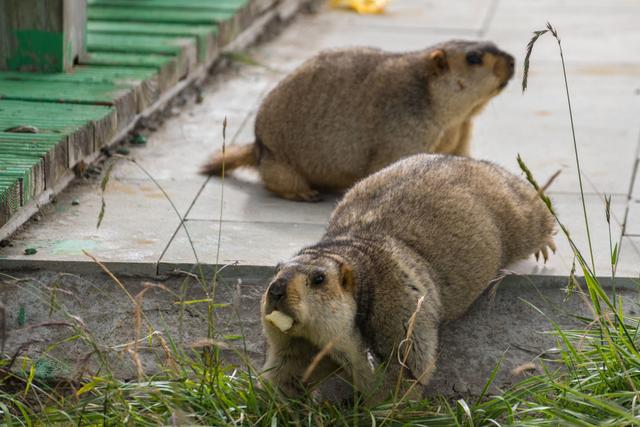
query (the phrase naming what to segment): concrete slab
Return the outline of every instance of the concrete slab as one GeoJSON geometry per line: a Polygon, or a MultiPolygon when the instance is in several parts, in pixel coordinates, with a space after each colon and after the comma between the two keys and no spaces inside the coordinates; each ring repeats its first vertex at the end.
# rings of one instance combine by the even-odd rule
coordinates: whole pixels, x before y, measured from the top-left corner
{"type": "MultiPolygon", "coordinates": [[[[572,0],[563,1],[547,0],[532,2],[524,0],[499,1],[485,37],[496,41],[523,55],[526,44],[531,37],[533,31],[544,29],[547,21],[555,27],[561,37],[566,60],[570,63],[578,62],[596,64],[625,63],[640,63],[640,57],[629,53],[640,51],[640,35],[632,17],[640,14],[640,4],[631,0],[622,0],[609,2],[572,0]]],[[[557,43],[551,38],[537,42],[533,59],[555,62],[558,60],[557,43]]]]}
{"type": "Polygon", "coordinates": [[[397,31],[404,31],[424,29],[475,31],[480,31],[492,14],[495,1],[491,0],[463,0],[453,3],[434,0],[395,0],[388,3],[383,14],[375,15],[359,15],[355,13],[326,7],[318,18],[322,22],[335,22],[342,27],[353,28],[357,31],[361,27],[380,29],[391,29],[397,31]]]}
{"type": "Polygon", "coordinates": [[[280,72],[281,76],[295,68],[312,55],[324,49],[340,48],[356,46],[370,46],[397,52],[422,49],[443,40],[455,38],[473,39],[477,37],[475,30],[466,29],[444,29],[427,26],[419,28],[406,28],[391,16],[371,17],[353,14],[349,12],[337,11],[325,8],[322,13],[306,17],[293,23],[291,27],[280,36],[277,43],[271,43],[249,50],[250,55],[260,63],[269,66],[272,71],[280,72]],[[386,22],[388,26],[371,25],[371,19],[378,22],[386,22]],[[349,33],[345,36],[345,28],[349,28],[349,33]]]}
{"type": "Polygon", "coordinates": [[[41,261],[71,261],[78,260],[91,261],[82,253],[83,249],[97,256],[102,260],[138,263],[142,262],[153,263],[166,244],[175,227],[179,222],[162,193],[149,182],[124,182],[113,180],[109,186],[109,190],[105,197],[106,209],[101,227],[96,229],[101,203],[100,191],[93,185],[72,185],[59,196],[56,203],[48,206],[38,214],[39,221],[34,221],[10,239],[11,246],[4,247],[0,253],[0,260],[20,260],[26,263],[41,261]],[[25,248],[34,248],[38,252],[33,255],[24,255],[25,248]],[[79,204],[73,205],[75,199],[79,204]]]}
{"type": "Polygon", "coordinates": [[[627,219],[627,225],[625,230],[625,234],[631,236],[636,236],[640,237],[640,200],[634,198],[629,205],[629,211],[627,219]]]}
{"type": "Polygon", "coordinates": [[[620,277],[627,277],[634,278],[636,282],[640,281],[640,237],[636,236],[623,236],[620,248],[620,259],[618,268],[616,274],[620,277]]]}
{"type": "MultiPolygon", "coordinates": [[[[321,224],[307,224],[303,223],[222,221],[220,241],[218,237],[220,223],[216,221],[187,221],[187,227],[200,261],[207,264],[235,264],[255,266],[275,266],[277,262],[288,259],[304,246],[311,244],[318,240],[324,232],[325,226],[321,224]],[[220,244],[219,258],[217,258],[219,240],[220,244]]],[[[194,263],[194,255],[185,231],[181,229],[161,261],[165,263],[173,264],[194,263]]]]}
{"type": "MultiPolygon", "coordinates": [[[[539,180],[544,181],[558,170],[562,172],[550,189],[555,192],[578,192],[579,188],[571,128],[560,64],[545,64],[533,60],[530,70],[528,91],[523,95],[521,91],[522,70],[518,71],[514,79],[502,94],[496,97],[477,118],[472,146],[472,155],[494,160],[515,172],[520,171],[515,158],[519,153],[539,180]]],[[[569,82],[578,148],[586,193],[627,194],[635,164],[639,128],[636,112],[640,110],[640,97],[633,91],[640,74],[640,66],[621,66],[606,77],[607,84],[599,84],[604,77],[596,72],[597,66],[568,66],[567,73],[569,82]]]]}

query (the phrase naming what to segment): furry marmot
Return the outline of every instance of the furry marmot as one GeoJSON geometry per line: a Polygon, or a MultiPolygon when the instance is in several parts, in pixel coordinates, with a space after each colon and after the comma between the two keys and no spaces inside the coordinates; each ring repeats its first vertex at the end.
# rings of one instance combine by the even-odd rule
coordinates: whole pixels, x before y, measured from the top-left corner
{"type": "MultiPolygon", "coordinates": [[[[455,40],[439,44],[425,50],[406,53],[392,53],[370,48],[355,48],[324,51],[308,60],[284,79],[267,95],[258,112],[255,125],[255,141],[252,145],[229,146],[225,155],[225,171],[242,166],[257,167],[266,188],[285,199],[309,201],[318,200],[318,191],[334,191],[348,188],[357,181],[404,157],[425,152],[467,156],[473,117],[506,86],[514,71],[514,58],[491,43],[455,40]]],[[[204,174],[217,175],[222,174],[222,155],[219,151],[202,169],[204,174]]]]}
{"type": "Polygon", "coordinates": [[[403,384],[419,384],[412,390],[421,392],[435,369],[439,324],[461,316],[509,263],[541,252],[546,262],[549,249],[556,251],[553,239],[554,219],[529,183],[494,164],[464,157],[420,154],[400,161],[361,181],[348,191],[331,216],[326,233],[319,242],[301,250],[296,256],[279,266],[262,300],[262,319],[268,346],[264,376],[287,395],[296,395],[302,391],[302,375],[323,348],[327,353],[305,384],[313,385],[334,371],[342,371],[347,379],[353,379],[356,389],[369,395],[369,403],[388,397],[402,371],[403,384]],[[278,328],[269,320],[276,312],[291,322],[278,328]],[[373,367],[387,362],[385,373],[374,372],[373,367]]]}

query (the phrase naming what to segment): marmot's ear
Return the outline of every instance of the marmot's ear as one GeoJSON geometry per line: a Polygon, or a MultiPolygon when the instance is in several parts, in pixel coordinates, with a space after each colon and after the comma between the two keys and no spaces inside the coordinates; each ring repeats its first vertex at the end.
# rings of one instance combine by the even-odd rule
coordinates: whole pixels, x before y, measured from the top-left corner
{"type": "Polygon", "coordinates": [[[447,71],[449,67],[447,58],[445,50],[440,49],[436,49],[430,53],[429,58],[432,62],[434,66],[433,68],[439,72],[447,71]]]}
{"type": "Polygon", "coordinates": [[[349,264],[343,262],[340,267],[340,272],[341,284],[343,288],[348,290],[352,290],[354,286],[354,282],[352,269],[349,264]]]}

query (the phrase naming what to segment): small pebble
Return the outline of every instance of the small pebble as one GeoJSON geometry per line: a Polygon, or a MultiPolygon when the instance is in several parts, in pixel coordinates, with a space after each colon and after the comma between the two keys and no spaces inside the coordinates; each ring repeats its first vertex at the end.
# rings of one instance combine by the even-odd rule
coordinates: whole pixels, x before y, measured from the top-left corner
{"type": "Polygon", "coordinates": [[[72,205],[76,206],[80,204],[80,203],[79,199],[75,199],[72,201],[72,205]]]}
{"type": "Polygon", "coordinates": [[[147,140],[145,136],[140,134],[135,134],[130,142],[137,145],[143,145],[147,143],[147,140]]]}
{"type": "Polygon", "coordinates": [[[37,249],[33,248],[26,248],[24,251],[25,255],[33,255],[37,253],[37,249]]]}

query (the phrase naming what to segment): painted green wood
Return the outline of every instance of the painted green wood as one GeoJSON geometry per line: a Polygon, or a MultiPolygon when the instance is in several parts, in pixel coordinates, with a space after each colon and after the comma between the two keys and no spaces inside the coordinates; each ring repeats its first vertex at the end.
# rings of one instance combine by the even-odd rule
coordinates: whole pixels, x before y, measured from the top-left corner
{"type": "MultiPolygon", "coordinates": [[[[36,171],[34,178],[37,187],[42,187],[43,190],[54,183],[58,176],[65,172],[68,166],[68,145],[69,137],[62,134],[21,134],[0,132],[0,159],[9,155],[18,155],[26,159],[34,159],[43,161],[43,166],[41,171],[36,171]]],[[[5,177],[0,171],[0,179],[5,177]]]]}
{"type": "Polygon", "coordinates": [[[143,110],[157,100],[160,95],[160,89],[158,83],[159,77],[157,71],[149,68],[136,67],[91,66],[81,65],[75,67],[71,73],[54,73],[50,74],[10,72],[0,73],[0,80],[13,81],[32,81],[92,84],[109,84],[116,88],[129,89],[133,91],[138,112],[143,110]]]}
{"type": "MultiPolygon", "coordinates": [[[[22,125],[34,126],[38,130],[38,134],[57,134],[66,144],[56,146],[55,160],[47,171],[48,181],[52,183],[63,173],[65,169],[74,165],[80,158],[89,154],[110,140],[117,130],[116,108],[102,106],[54,103],[48,102],[31,102],[7,100],[1,99],[0,104],[0,131],[5,131],[10,128],[22,125]]],[[[26,139],[34,134],[23,134],[26,139]]]]}
{"type": "MultiPolygon", "coordinates": [[[[63,135],[70,134],[89,122],[102,120],[113,112],[112,108],[107,106],[85,105],[44,102],[29,102],[0,99],[0,132],[14,126],[25,125],[35,126],[40,133],[34,135],[53,133],[63,135]]],[[[10,133],[19,139],[22,135],[32,136],[35,134],[26,134],[10,133]]],[[[6,134],[0,133],[6,139],[6,134]]]]}
{"type": "Polygon", "coordinates": [[[5,186],[1,181],[0,184],[0,224],[6,223],[17,210],[22,206],[21,193],[22,189],[20,180],[13,180],[5,186]]]}
{"type": "Polygon", "coordinates": [[[208,25],[188,25],[168,23],[153,23],[149,22],[139,23],[91,20],[87,23],[88,31],[97,34],[103,33],[108,34],[156,35],[163,35],[185,37],[192,37],[196,39],[198,46],[198,57],[200,62],[204,62],[212,58],[217,52],[217,39],[218,29],[216,24],[208,25]]]}
{"type": "Polygon", "coordinates": [[[88,34],[87,45],[89,52],[105,51],[114,52],[143,53],[150,53],[168,55],[177,55],[182,51],[185,44],[185,39],[181,38],[166,36],[131,35],[127,34],[106,34],[90,32],[88,34]]]}
{"type": "Polygon", "coordinates": [[[116,85],[134,81],[139,81],[152,78],[157,74],[157,70],[141,67],[94,66],[81,65],[73,68],[72,72],[64,73],[31,73],[9,72],[0,72],[0,80],[31,80],[53,82],[96,83],[111,83],[116,85]]]}
{"type": "Polygon", "coordinates": [[[81,62],[81,64],[92,65],[106,65],[131,67],[149,67],[158,70],[172,61],[173,59],[169,56],[154,54],[126,53],[122,52],[106,52],[96,51],[94,52],[89,52],[86,59],[81,62]]]}
{"type": "Polygon", "coordinates": [[[155,8],[168,8],[173,9],[177,8],[186,9],[194,9],[217,10],[234,12],[250,2],[246,0],[162,0],[89,0],[89,5],[110,6],[151,6],[155,8]]]}
{"type": "Polygon", "coordinates": [[[44,101],[59,103],[93,104],[104,105],[114,105],[117,99],[131,90],[125,86],[109,83],[95,83],[83,85],[79,85],[73,82],[49,81],[25,80],[21,81],[3,80],[0,79],[0,98],[12,100],[21,100],[44,101]]]}
{"type": "MultiPolygon", "coordinates": [[[[14,187],[17,183],[16,193],[13,198],[12,202],[21,205],[26,203],[38,194],[44,190],[44,181],[42,180],[43,160],[42,158],[25,157],[14,154],[0,154],[0,173],[3,177],[2,186],[6,189],[14,187]]],[[[11,211],[16,209],[16,206],[9,206],[4,208],[0,207],[0,212],[7,210],[11,211]]]]}
{"type": "Polygon", "coordinates": [[[128,53],[120,52],[90,52],[82,63],[84,65],[108,66],[131,67],[142,67],[152,69],[158,71],[158,90],[162,92],[173,86],[184,74],[184,65],[179,65],[177,57],[152,54],[128,53]]]}
{"type": "Polygon", "coordinates": [[[36,72],[60,72],[70,70],[74,64],[74,60],[84,53],[84,38],[86,18],[86,0],[1,0],[0,7],[2,11],[0,15],[0,70],[12,70],[36,72]]]}
{"type": "Polygon", "coordinates": [[[235,12],[230,11],[204,10],[185,10],[178,5],[173,9],[162,9],[151,6],[103,6],[99,4],[93,4],[88,10],[89,20],[116,21],[170,23],[195,24],[215,24],[227,21],[234,17],[235,12]]]}

